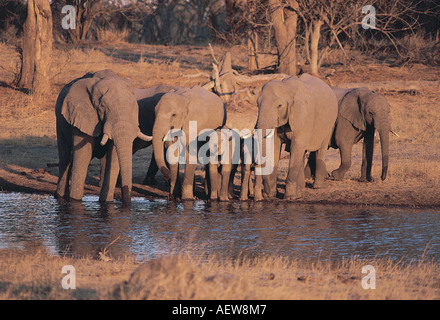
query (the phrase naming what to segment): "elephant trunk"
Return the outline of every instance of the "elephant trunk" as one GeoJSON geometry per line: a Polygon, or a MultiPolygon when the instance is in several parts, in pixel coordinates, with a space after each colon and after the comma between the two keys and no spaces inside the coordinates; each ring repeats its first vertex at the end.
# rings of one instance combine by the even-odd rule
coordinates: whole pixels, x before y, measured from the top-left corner
{"type": "Polygon", "coordinates": [[[376,128],[379,134],[381,144],[382,164],[382,169],[381,180],[385,180],[387,175],[389,160],[389,143],[390,123],[387,121],[383,122],[381,122],[377,123],[376,128]]]}
{"type": "Polygon", "coordinates": [[[131,205],[132,176],[132,153],[133,139],[124,138],[114,139],[114,142],[118,158],[120,169],[121,181],[122,203],[125,208],[131,205]]]}
{"type": "Polygon", "coordinates": [[[277,126],[278,121],[276,117],[275,115],[275,117],[271,114],[262,114],[260,111],[258,117],[257,122],[255,128],[258,129],[262,129],[263,131],[263,136],[264,136],[266,131],[270,129],[275,129],[277,126]]]}
{"type": "Polygon", "coordinates": [[[153,150],[156,162],[159,169],[166,178],[167,179],[171,178],[170,177],[170,173],[165,161],[164,150],[164,139],[167,133],[167,132],[164,131],[167,129],[160,128],[160,126],[155,124],[154,128],[153,129],[153,150]]]}

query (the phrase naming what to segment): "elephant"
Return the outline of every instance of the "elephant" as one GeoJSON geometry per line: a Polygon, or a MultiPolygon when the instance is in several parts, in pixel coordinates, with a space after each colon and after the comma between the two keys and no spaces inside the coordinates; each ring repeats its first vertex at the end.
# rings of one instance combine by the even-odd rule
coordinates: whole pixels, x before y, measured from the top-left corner
{"type": "Polygon", "coordinates": [[[214,200],[227,201],[233,197],[233,181],[240,157],[240,149],[236,148],[237,140],[240,145],[240,138],[239,134],[236,130],[232,130],[225,126],[212,133],[216,136],[210,136],[207,146],[209,147],[209,163],[205,166],[206,184],[207,195],[210,200],[214,200]]]}
{"type": "Polygon", "coordinates": [[[379,134],[381,144],[382,160],[382,168],[381,179],[385,180],[387,175],[389,160],[389,132],[395,133],[391,129],[390,106],[387,100],[384,96],[365,87],[349,89],[343,89],[336,87],[331,87],[337,97],[339,102],[339,110],[333,134],[329,146],[340,151],[341,163],[338,169],[332,171],[331,177],[337,180],[342,180],[345,174],[349,169],[351,165],[351,155],[353,145],[363,139],[363,145],[361,174],[360,181],[373,181],[371,174],[374,144],[375,129],[379,134]]]}
{"type": "Polygon", "coordinates": [[[239,200],[243,201],[248,200],[251,189],[254,189],[252,181],[250,177],[252,168],[254,168],[255,164],[254,148],[258,148],[256,136],[250,130],[246,129],[240,132],[236,129],[230,129],[225,126],[220,129],[216,130],[217,139],[213,140],[209,139],[209,149],[215,151],[215,159],[211,157],[208,165],[206,165],[207,187],[208,198],[212,200],[218,199],[221,201],[226,201],[234,197],[233,187],[234,178],[239,166],[241,167],[241,184],[239,200]],[[228,149],[227,153],[225,147],[228,149]]]}
{"type": "MultiPolygon", "coordinates": [[[[135,88],[135,93],[139,108],[139,125],[141,132],[147,135],[152,135],[153,128],[155,120],[155,108],[163,95],[171,91],[176,91],[184,88],[180,86],[162,85],[153,87],[140,89],[141,88],[135,88]]],[[[153,152],[149,167],[146,175],[143,181],[143,185],[155,185],[156,183],[155,176],[159,169],[158,169],[153,152]]],[[[133,153],[139,150],[147,147],[151,145],[153,141],[147,141],[137,138],[133,144],[133,153]]]]}
{"type": "MultiPolygon", "coordinates": [[[[287,143],[286,150],[290,151],[290,159],[286,182],[286,190],[284,196],[285,200],[293,200],[301,197],[305,187],[304,164],[306,151],[316,151],[316,170],[313,188],[320,188],[325,186],[324,179],[327,173],[324,160],[338,112],[338,104],[336,96],[328,85],[320,79],[305,73],[298,77],[294,76],[281,80],[273,80],[265,84],[257,100],[258,108],[258,114],[256,129],[266,130],[266,134],[262,136],[262,155],[266,149],[268,138],[273,139],[274,150],[273,157],[273,170],[271,174],[265,173],[262,178],[263,197],[276,197],[276,181],[278,164],[282,143],[287,143]]],[[[262,200],[257,195],[254,200],[262,200]]],[[[256,184],[255,189],[262,187],[256,184]]]]}
{"type": "Polygon", "coordinates": [[[174,92],[164,94],[155,108],[155,120],[153,128],[153,150],[155,159],[159,169],[166,179],[170,180],[170,197],[178,197],[178,191],[179,185],[178,181],[179,165],[184,160],[174,161],[171,164],[168,156],[172,154],[170,147],[177,146],[178,142],[166,141],[172,131],[181,133],[184,141],[183,148],[185,152],[179,152],[180,157],[183,154],[185,158],[185,169],[182,183],[181,196],[181,200],[193,199],[193,187],[195,168],[197,164],[197,152],[200,145],[198,136],[200,131],[207,130],[215,130],[223,126],[226,121],[226,110],[223,101],[215,94],[200,87],[196,86],[191,88],[183,88],[174,92]],[[196,120],[196,129],[192,126],[196,120]],[[167,154],[167,158],[165,155],[166,150],[170,150],[167,154]]]}
{"type": "Polygon", "coordinates": [[[138,125],[138,106],[133,86],[130,80],[118,76],[114,71],[108,69],[93,73],[89,73],[80,78],[74,80],[63,87],[57,99],[55,108],[58,152],[59,158],[59,176],[55,196],[58,198],[67,196],[74,200],[81,200],[84,192],[84,186],[88,167],[92,157],[106,158],[105,170],[102,174],[103,180],[99,198],[100,202],[113,202],[115,186],[119,171],[121,172],[122,206],[130,206],[131,202],[132,174],[132,154],[133,142],[136,137],[150,142],[153,138],[142,133],[138,125]],[[69,189],[69,180],[71,176],[71,183],[69,189]]]}

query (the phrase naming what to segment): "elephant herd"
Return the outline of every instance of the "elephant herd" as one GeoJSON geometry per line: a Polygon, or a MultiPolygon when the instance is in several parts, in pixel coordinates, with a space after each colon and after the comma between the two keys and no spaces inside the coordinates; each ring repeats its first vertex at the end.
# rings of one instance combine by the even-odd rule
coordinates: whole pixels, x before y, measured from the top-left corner
{"type": "Polygon", "coordinates": [[[308,74],[270,81],[264,85],[258,98],[258,118],[253,130],[246,129],[239,132],[226,127],[227,113],[222,99],[214,93],[197,86],[190,88],[166,85],[143,89],[135,88],[129,79],[122,78],[110,69],[93,73],[89,73],[67,84],[60,92],[55,106],[59,163],[59,176],[55,197],[66,197],[76,200],[82,199],[88,167],[93,156],[101,159],[100,195],[99,202],[112,202],[119,175],[120,179],[123,206],[129,206],[131,202],[132,176],[132,154],[138,150],[153,145],[153,155],[143,184],[154,184],[156,172],[160,171],[169,182],[169,195],[174,198],[193,199],[194,174],[197,164],[204,164],[206,169],[206,191],[209,199],[227,201],[232,197],[233,180],[237,169],[241,166],[241,185],[240,200],[248,199],[249,189],[254,188],[254,201],[277,196],[277,170],[282,144],[290,154],[284,199],[293,200],[302,196],[306,176],[314,179],[313,188],[322,188],[328,175],[325,163],[325,155],[329,147],[339,148],[341,157],[341,165],[330,174],[333,179],[341,180],[350,167],[352,146],[363,138],[361,181],[372,181],[371,173],[375,131],[379,133],[382,155],[382,181],[386,178],[388,165],[390,122],[390,106],[383,96],[366,88],[343,89],[328,86],[325,82],[308,74]],[[182,182],[179,176],[179,163],[185,165],[182,182]],[[250,172],[255,168],[255,184],[251,186],[250,172]],[[310,153],[306,163],[306,152],[310,153]]]}

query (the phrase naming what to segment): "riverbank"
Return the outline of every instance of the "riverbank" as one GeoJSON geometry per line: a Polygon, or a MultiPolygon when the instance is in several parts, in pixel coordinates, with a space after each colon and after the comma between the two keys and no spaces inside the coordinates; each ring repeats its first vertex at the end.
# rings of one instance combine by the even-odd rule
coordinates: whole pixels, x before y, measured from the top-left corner
{"type": "Polygon", "coordinates": [[[97,300],[141,299],[158,300],[265,300],[320,299],[341,300],[432,300],[440,298],[440,265],[430,262],[418,262],[411,265],[385,259],[364,260],[356,258],[330,262],[289,260],[282,257],[249,259],[242,257],[235,261],[211,257],[201,260],[186,256],[175,256],[139,263],[134,256],[106,261],[87,258],[78,258],[55,256],[42,252],[30,252],[19,250],[0,250],[0,299],[97,300]],[[64,289],[72,285],[75,289],[64,289]]]}
{"type": "MultiPolygon", "coordinates": [[[[346,179],[342,181],[327,180],[325,189],[317,189],[306,188],[304,196],[295,202],[306,204],[352,205],[361,206],[402,207],[430,209],[440,209],[440,189],[434,175],[438,175],[439,171],[433,166],[440,166],[433,161],[428,163],[424,163],[418,168],[414,165],[414,161],[405,157],[409,156],[400,152],[400,146],[395,144],[390,147],[393,158],[389,176],[384,182],[378,178],[380,168],[376,167],[375,181],[371,183],[359,182],[361,154],[361,144],[354,147],[353,166],[350,170],[346,179]],[[432,170],[431,177],[426,171],[432,170]]],[[[6,192],[18,192],[48,194],[55,194],[58,172],[58,161],[56,143],[52,141],[47,145],[22,145],[18,143],[0,145],[0,190],[6,192]]],[[[162,175],[158,173],[157,178],[158,184],[154,186],[146,186],[142,184],[151,156],[151,149],[140,151],[134,155],[133,168],[133,196],[142,197],[149,199],[158,197],[163,198],[167,197],[167,185],[162,175]]],[[[89,168],[89,172],[84,194],[99,195],[99,160],[93,159],[89,168]]],[[[271,201],[283,201],[282,197],[285,187],[284,182],[287,172],[288,158],[281,160],[278,181],[279,198],[271,201]]],[[[200,166],[196,173],[196,197],[203,199],[205,195],[203,186],[204,176],[204,169],[200,166]]],[[[327,167],[336,169],[339,164],[339,155],[336,150],[330,150],[327,159],[327,167]]],[[[423,154],[425,146],[408,146],[407,151],[415,157],[423,154]]],[[[240,172],[235,177],[235,196],[238,197],[240,188],[240,172]]],[[[116,194],[116,199],[120,198],[120,191],[117,187],[116,194]]],[[[440,150],[433,150],[432,156],[438,157],[434,153],[440,150]]],[[[376,159],[376,163],[380,163],[380,159],[376,159]]]]}

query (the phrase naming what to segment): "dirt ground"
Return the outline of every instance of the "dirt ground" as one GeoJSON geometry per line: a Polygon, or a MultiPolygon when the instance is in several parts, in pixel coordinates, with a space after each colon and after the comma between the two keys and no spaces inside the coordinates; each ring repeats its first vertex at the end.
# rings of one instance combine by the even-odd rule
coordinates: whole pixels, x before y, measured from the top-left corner
{"type": "MultiPolygon", "coordinates": [[[[10,86],[18,67],[18,56],[11,46],[0,44],[0,81],[0,190],[54,194],[58,174],[54,107],[57,94],[64,84],[86,72],[109,68],[124,76],[130,77],[137,87],[147,87],[163,83],[189,86],[206,83],[210,72],[212,57],[208,47],[184,46],[175,47],[122,44],[115,46],[91,46],[80,48],[60,47],[56,49],[53,64],[52,91],[48,96],[36,97],[14,89],[10,86]]],[[[344,181],[327,181],[327,188],[316,190],[307,188],[303,198],[296,201],[303,203],[349,204],[367,206],[402,206],[428,208],[440,208],[440,120],[440,89],[434,86],[416,92],[402,91],[383,91],[392,106],[393,128],[401,137],[391,136],[389,177],[384,181],[379,180],[381,163],[379,141],[377,141],[373,165],[373,176],[377,179],[371,183],[359,183],[362,146],[360,142],[353,149],[353,163],[344,181]]],[[[327,63],[321,70],[322,78],[334,85],[357,82],[407,80],[440,80],[440,68],[418,64],[395,66],[393,61],[378,61],[360,54],[350,53],[353,58],[351,63],[356,72],[352,73],[344,58],[327,63]],[[334,73],[329,79],[323,76],[329,73],[334,73]]],[[[167,185],[159,173],[157,178],[159,184],[153,187],[141,185],[151,157],[151,148],[135,153],[133,171],[133,196],[166,197],[167,185]]],[[[254,127],[257,114],[255,99],[238,96],[235,104],[228,105],[228,127],[241,129],[254,127]]],[[[231,50],[233,58],[233,67],[243,74],[247,74],[245,50],[239,46],[230,48],[214,47],[218,59],[224,51],[231,50]]],[[[95,158],[90,165],[85,194],[98,194],[99,163],[95,158]]],[[[278,188],[281,197],[284,192],[284,179],[286,174],[289,154],[284,153],[280,165],[278,188]]],[[[328,172],[339,166],[339,152],[330,148],[326,161],[328,172]]],[[[203,197],[203,170],[198,170],[198,183],[197,196],[203,197]]],[[[257,93],[264,83],[256,83],[250,90],[257,93]]],[[[236,177],[236,193],[239,193],[239,173],[236,177]]]]}

